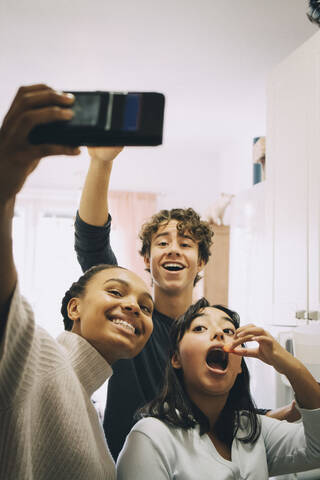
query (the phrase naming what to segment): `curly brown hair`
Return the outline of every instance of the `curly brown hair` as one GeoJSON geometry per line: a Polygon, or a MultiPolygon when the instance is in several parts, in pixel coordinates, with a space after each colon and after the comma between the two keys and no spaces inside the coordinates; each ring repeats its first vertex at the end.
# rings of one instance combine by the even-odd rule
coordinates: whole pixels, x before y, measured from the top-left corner
{"type": "MultiPolygon", "coordinates": [[[[198,245],[198,253],[199,261],[204,261],[205,265],[207,263],[211,254],[210,248],[212,244],[212,238],[214,234],[209,222],[202,220],[198,214],[191,208],[184,209],[180,208],[168,210],[162,210],[152,216],[151,219],[143,224],[139,233],[139,237],[142,242],[142,246],[139,252],[143,257],[149,257],[150,255],[151,244],[153,235],[158,231],[160,225],[167,224],[172,220],[177,220],[177,231],[182,235],[186,232],[190,233],[198,245]]],[[[194,281],[194,286],[201,278],[198,274],[194,281]]]]}

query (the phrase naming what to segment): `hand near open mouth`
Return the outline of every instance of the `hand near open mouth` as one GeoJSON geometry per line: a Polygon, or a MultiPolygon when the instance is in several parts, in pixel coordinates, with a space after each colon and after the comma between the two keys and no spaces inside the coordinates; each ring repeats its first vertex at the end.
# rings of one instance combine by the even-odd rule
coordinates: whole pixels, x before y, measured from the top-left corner
{"type": "Polygon", "coordinates": [[[230,353],[246,357],[258,358],[265,363],[271,365],[280,373],[284,373],[288,366],[288,362],[291,363],[291,356],[275,339],[271,334],[263,329],[252,324],[251,324],[238,328],[234,339],[228,344],[224,346],[224,351],[230,353]],[[243,344],[249,342],[257,342],[259,345],[249,348],[243,344]]]}

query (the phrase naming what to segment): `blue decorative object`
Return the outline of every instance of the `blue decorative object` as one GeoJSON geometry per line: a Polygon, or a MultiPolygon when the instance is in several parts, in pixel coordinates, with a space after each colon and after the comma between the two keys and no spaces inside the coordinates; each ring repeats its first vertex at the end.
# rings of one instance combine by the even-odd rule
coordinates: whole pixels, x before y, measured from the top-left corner
{"type": "Polygon", "coordinates": [[[261,163],[253,163],[253,184],[257,184],[257,183],[261,182],[262,178],[262,167],[261,163]]]}
{"type": "Polygon", "coordinates": [[[266,156],[265,154],[266,150],[265,148],[266,140],[265,136],[253,137],[253,184],[255,184],[265,180],[265,166],[266,156]]]}

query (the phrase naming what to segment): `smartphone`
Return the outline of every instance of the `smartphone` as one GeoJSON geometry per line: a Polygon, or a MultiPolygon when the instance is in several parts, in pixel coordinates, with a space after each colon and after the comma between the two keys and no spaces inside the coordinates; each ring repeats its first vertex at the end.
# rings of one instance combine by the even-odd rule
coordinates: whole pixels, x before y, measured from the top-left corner
{"type": "Polygon", "coordinates": [[[162,144],[165,98],[163,94],[155,92],[113,92],[95,91],[91,92],[79,91],[70,91],[75,97],[75,102],[71,107],[75,114],[71,120],[51,123],[36,126],[29,134],[30,143],[37,144],[45,143],[78,146],[154,146],[162,144]]]}

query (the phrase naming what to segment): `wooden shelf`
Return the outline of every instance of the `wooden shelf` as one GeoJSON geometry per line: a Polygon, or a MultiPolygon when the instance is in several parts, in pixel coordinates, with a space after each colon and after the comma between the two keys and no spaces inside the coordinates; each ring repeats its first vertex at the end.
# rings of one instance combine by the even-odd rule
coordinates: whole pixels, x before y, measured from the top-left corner
{"type": "Polygon", "coordinates": [[[221,304],[227,306],[228,304],[228,294],[229,272],[229,250],[230,226],[220,226],[214,225],[213,228],[214,231],[213,244],[211,248],[211,255],[208,263],[204,271],[204,276],[203,280],[204,284],[204,295],[211,304],[221,304]]]}

